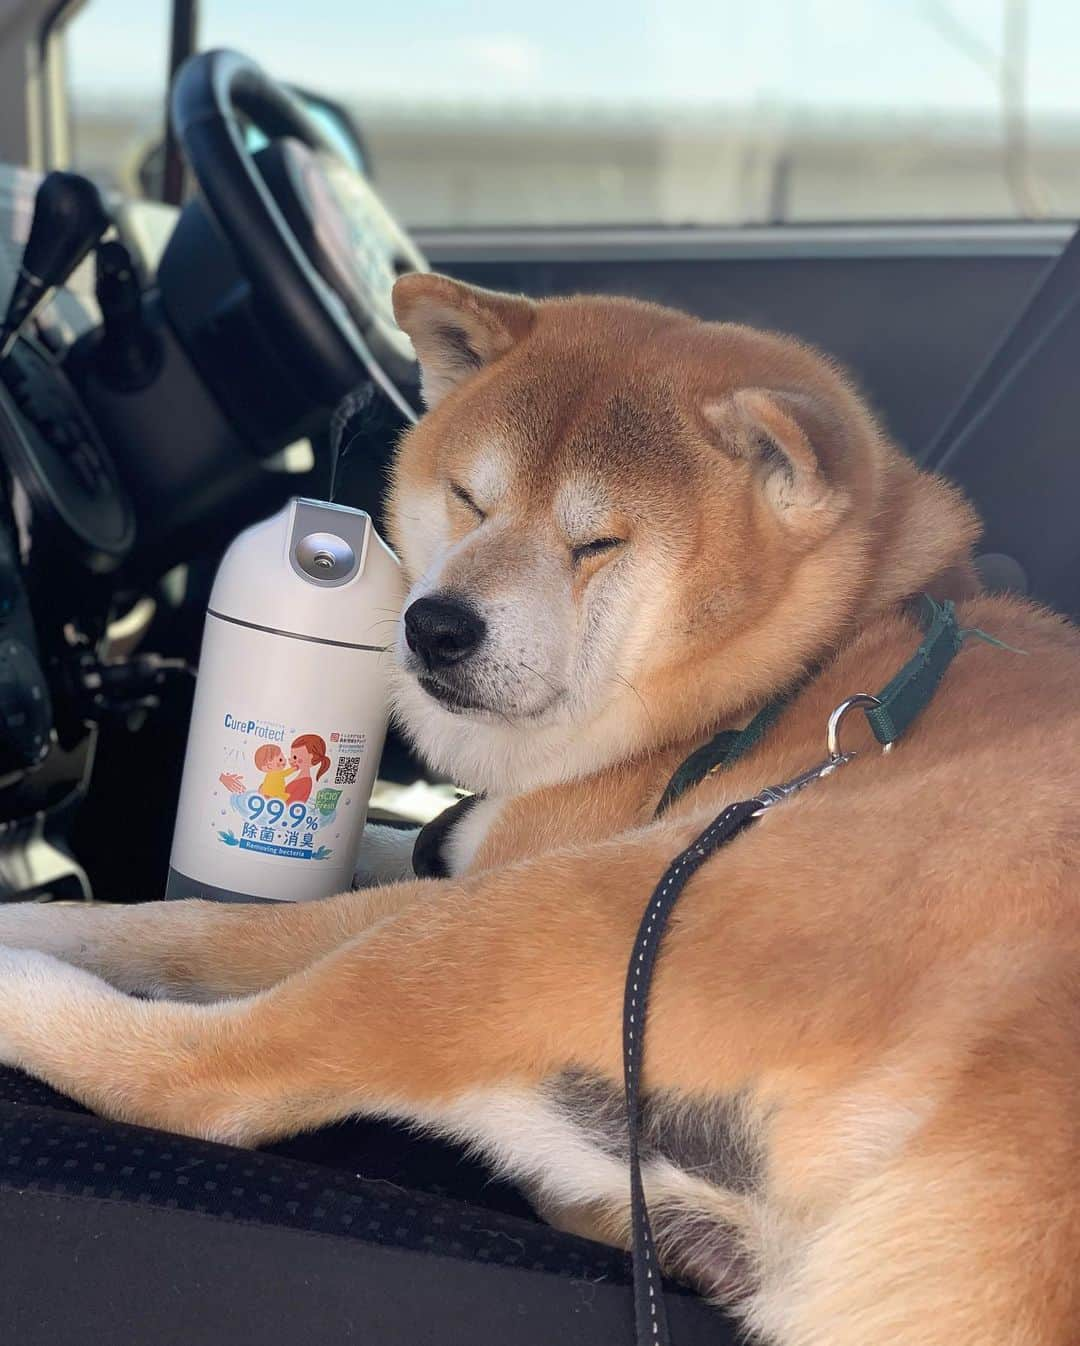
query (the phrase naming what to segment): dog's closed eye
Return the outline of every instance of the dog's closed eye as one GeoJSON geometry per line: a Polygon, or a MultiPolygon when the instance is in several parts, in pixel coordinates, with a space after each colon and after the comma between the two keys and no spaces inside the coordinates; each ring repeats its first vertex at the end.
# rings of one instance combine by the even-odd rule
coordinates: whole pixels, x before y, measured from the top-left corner
{"type": "Polygon", "coordinates": [[[481,521],[485,520],[487,516],[486,512],[480,507],[469,493],[461,486],[455,482],[449,482],[449,489],[452,495],[463,504],[481,521]]]}
{"type": "Polygon", "coordinates": [[[604,554],[625,545],[625,539],[616,537],[603,537],[572,547],[571,552],[572,560],[575,566],[590,558],[604,554]]]}

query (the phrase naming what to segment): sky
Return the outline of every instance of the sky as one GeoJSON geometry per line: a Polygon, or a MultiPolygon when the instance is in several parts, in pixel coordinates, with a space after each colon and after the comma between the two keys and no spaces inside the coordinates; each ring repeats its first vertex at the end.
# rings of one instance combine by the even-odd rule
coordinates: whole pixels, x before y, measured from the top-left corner
{"type": "MultiPolygon", "coordinates": [[[[409,104],[451,100],[497,104],[584,105],[804,107],[824,111],[993,113],[998,106],[998,71],[1007,9],[1027,14],[1027,105],[1031,114],[1080,114],[1080,0],[851,0],[498,0],[201,0],[204,46],[231,45],[255,57],[275,75],[354,102],[396,100],[409,104]]],[[[163,90],[168,0],[90,0],[69,31],[71,81],[84,97],[156,96],[163,90]]]]}

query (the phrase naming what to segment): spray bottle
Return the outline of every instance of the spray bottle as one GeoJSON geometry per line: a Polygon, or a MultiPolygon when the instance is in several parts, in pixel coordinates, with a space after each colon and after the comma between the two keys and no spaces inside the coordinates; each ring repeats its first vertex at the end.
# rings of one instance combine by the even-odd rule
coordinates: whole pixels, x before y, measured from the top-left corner
{"type": "Polygon", "coordinates": [[[399,565],[364,511],[296,497],[274,516],[244,531],[226,551],[213,585],[205,627],[166,896],[240,900],[311,900],[349,887],[387,726],[387,680],[394,623],[405,597],[399,565]]]}

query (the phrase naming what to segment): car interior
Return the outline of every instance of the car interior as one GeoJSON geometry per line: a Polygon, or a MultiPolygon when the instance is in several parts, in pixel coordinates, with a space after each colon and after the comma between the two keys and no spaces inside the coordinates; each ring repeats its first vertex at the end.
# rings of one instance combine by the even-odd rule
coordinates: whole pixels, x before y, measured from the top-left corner
{"type": "MultiPolygon", "coordinates": [[[[121,173],[110,177],[88,149],[89,104],[65,93],[64,59],[83,22],[98,21],[121,61],[136,62],[149,38],[122,3],[0,4],[0,65],[15,109],[0,140],[0,304],[8,312],[0,339],[0,901],[137,902],[163,897],[205,608],[221,551],[239,531],[300,495],[367,509],[381,530],[380,497],[397,436],[423,412],[411,346],[395,325],[388,295],[398,274],[428,268],[486,287],[540,297],[582,292],[635,295],[716,319],[795,333],[850,368],[893,436],[918,462],[957,481],[985,519],[979,562],[984,581],[1080,616],[1080,459],[1073,439],[1080,398],[1073,362],[1080,345],[1080,259],[1066,186],[1046,213],[1012,211],[992,194],[976,216],[934,202],[906,217],[886,192],[882,214],[848,218],[842,206],[754,219],[604,216],[478,220],[465,210],[397,212],[441,166],[423,158],[407,192],[384,155],[405,142],[401,118],[380,138],[305,61],[281,74],[259,55],[258,7],[235,5],[234,31],[251,26],[252,44],[212,42],[191,0],[155,4],[160,46],[141,55],[165,68],[159,107],[121,173]],[[334,430],[335,409],[359,389],[367,395],[364,423],[344,440],[334,430]]],[[[384,1123],[353,1121],[254,1153],[105,1122],[15,1071],[0,1071],[0,1241],[5,1269],[0,1319],[10,1342],[299,1343],[626,1342],[633,1313],[625,1254],[543,1225],[520,1192],[455,1147],[384,1123]]],[[[390,732],[370,817],[413,826],[431,819],[455,795],[390,732]]],[[[668,1310],[677,1343],[736,1340],[723,1314],[672,1284],[668,1310]]],[[[617,161],[616,134],[590,122],[593,176],[617,161]]],[[[364,40],[358,25],[343,38],[311,19],[310,48],[364,40]]],[[[559,150],[524,149],[534,175],[557,174],[559,150]]],[[[431,132],[443,147],[468,134],[456,123],[431,132]]],[[[511,79],[529,74],[505,38],[511,79]]],[[[283,31],[295,31],[296,8],[281,6],[283,31]]]]}

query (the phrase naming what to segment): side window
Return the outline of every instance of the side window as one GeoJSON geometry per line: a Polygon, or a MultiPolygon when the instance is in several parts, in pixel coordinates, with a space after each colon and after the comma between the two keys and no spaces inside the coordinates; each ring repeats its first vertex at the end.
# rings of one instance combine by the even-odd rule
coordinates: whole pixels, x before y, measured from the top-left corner
{"type": "Polygon", "coordinates": [[[406,7],[332,0],[202,0],[204,45],[232,45],[249,52],[278,77],[313,86],[348,103],[363,129],[383,191],[406,225],[435,227],[635,225],[712,225],[1070,216],[1080,213],[1080,86],[1074,63],[1080,44],[1080,5],[1073,0],[631,0],[459,0],[414,0],[406,7]]]}
{"type": "Polygon", "coordinates": [[[62,34],[62,58],[64,62],[71,166],[104,184],[140,196],[139,169],[148,150],[162,138],[165,116],[171,0],[89,0],[67,21],[62,34]]]}
{"type": "MultiPolygon", "coordinates": [[[[1066,0],[724,0],[505,0],[497,7],[483,0],[413,0],[408,8],[350,0],[201,0],[200,43],[247,51],[276,77],[345,104],[360,125],[385,197],[407,225],[436,228],[635,225],[694,225],[1070,217],[1080,214],[1080,89],[1072,57],[1080,47],[1080,5],[1066,0]]],[[[76,166],[130,192],[138,192],[140,160],[162,134],[171,0],[87,0],[66,24],[71,153],[76,166]]]]}

